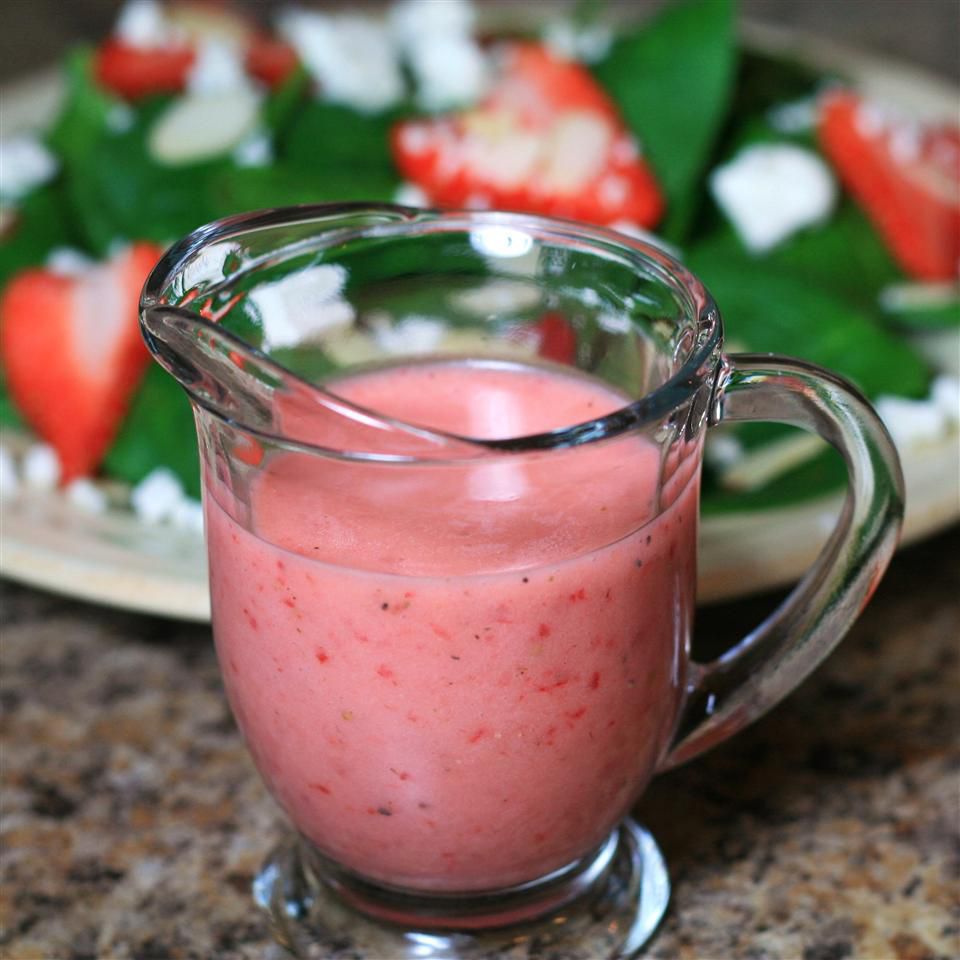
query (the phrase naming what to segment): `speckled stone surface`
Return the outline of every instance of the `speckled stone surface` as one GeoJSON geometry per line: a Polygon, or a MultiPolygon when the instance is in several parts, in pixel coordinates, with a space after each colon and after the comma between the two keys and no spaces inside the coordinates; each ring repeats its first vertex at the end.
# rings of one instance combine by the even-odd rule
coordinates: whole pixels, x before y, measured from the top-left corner
{"type": "MultiPolygon", "coordinates": [[[[664,846],[674,885],[672,910],[646,956],[703,960],[936,960],[960,957],[960,749],[956,740],[960,724],[960,529],[901,553],[863,618],[830,661],[773,713],[714,753],[655,781],[636,811],[664,846]]],[[[106,611],[3,583],[0,700],[2,707],[2,815],[0,845],[0,958],[123,959],[280,957],[250,896],[251,875],[283,830],[283,822],[254,772],[227,710],[207,629],[106,611]]],[[[713,650],[760,618],[773,601],[763,598],[700,611],[698,644],[713,650]]],[[[343,950],[325,955],[384,960],[343,950]]]]}

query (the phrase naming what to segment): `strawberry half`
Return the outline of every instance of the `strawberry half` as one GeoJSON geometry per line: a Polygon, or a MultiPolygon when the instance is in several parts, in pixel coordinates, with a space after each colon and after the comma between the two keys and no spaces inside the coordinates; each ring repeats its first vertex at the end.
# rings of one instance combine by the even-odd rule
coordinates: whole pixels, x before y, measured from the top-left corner
{"type": "Polygon", "coordinates": [[[582,65],[559,58],[539,44],[512,44],[503,50],[501,72],[491,92],[479,107],[445,117],[402,122],[392,130],[392,153],[401,174],[424,190],[432,204],[444,207],[489,207],[545,214],[601,224],[629,221],[643,227],[652,227],[662,215],[664,203],[656,183],[609,97],[582,65]]]}
{"type": "Polygon", "coordinates": [[[960,127],[944,125],[925,125],[887,113],[850,91],[827,94],[821,106],[818,132],[822,148],[834,166],[842,182],[867,213],[902,268],[915,278],[932,281],[956,279],[960,260],[960,127]]]}
{"type": "Polygon", "coordinates": [[[93,68],[95,78],[100,85],[126,99],[137,100],[155,94],[177,93],[184,89],[188,74],[194,62],[196,54],[193,47],[186,44],[168,45],[146,48],[131,45],[117,39],[109,39],[100,46],[95,55],[93,68]]]}
{"type": "Polygon", "coordinates": [[[0,300],[0,350],[12,399],[28,424],[59,453],[63,482],[93,472],[111,444],[150,358],[140,336],[137,319],[139,295],[145,279],[163,252],[161,248],[143,242],[129,247],[82,276],[66,276],[42,269],[26,270],[11,281],[0,300]]]}
{"type": "Polygon", "coordinates": [[[177,94],[185,89],[200,46],[208,41],[216,41],[236,51],[243,61],[248,74],[271,88],[280,85],[294,70],[298,62],[296,54],[289,45],[257,29],[247,17],[214,0],[172,3],[163,7],[155,43],[144,45],[130,43],[116,36],[107,39],[97,50],[94,59],[94,75],[101,86],[126,99],[134,101],[156,94],[177,94]]]}
{"type": "Polygon", "coordinates": [[[248,74],[272,89],[276,88],[283,84],[295,70],[299,61],[297,55],[291,46],[282,41],[265,34],[256,34],[246,52],[245,67],[248,74]]]}

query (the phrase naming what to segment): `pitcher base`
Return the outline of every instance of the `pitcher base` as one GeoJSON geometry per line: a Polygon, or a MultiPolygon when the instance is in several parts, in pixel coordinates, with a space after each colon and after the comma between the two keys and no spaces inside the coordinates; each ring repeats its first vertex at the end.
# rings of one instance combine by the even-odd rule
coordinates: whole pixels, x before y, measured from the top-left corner
{"type": "Polygon", "coordinates": [[[253,882],[254,898],[269,916],[274,938],[296,958],[355,955],[394,960],[488,960],[502,953],[515,960],[561,954],[569,960],[626,960],[637,955],[659,926],[667,908],[671,888],[663,856],[652,836],[632,820],[624,821],[595,855],[559,877],[493,896],[448,898],[399,894],[328,871],[313,850],[302,840],[291,838],[272,853],[253,882]]]}

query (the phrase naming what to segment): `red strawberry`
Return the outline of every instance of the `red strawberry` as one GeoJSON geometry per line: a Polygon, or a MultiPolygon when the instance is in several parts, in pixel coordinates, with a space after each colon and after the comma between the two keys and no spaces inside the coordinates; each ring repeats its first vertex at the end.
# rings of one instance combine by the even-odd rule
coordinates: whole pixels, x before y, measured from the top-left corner
{"type": "Polygon", "coordinates": [[[143,242],[129,247],[80,277],[59,275],[45,269],[31,269],[20,274],[8,285],[0,302],[0,349],[13,402],[31,427],[57,450],[64,482],[95,470],[116,434],[150,357],[140,337],[137,320],[139,295],[146,277],[162,254],[161,248],[143,242]]]}
{"type": "Polygon", "coordinates": [[[904,270],[920,280],[955,280],[960,259],[960,128],[946,125],[925,125],[886,114],[854,93],[844,91],[828,94],[821,107],[819,123],[819,142],[836,169],[841,180],[867,213],[904,270]]]}
{"type": "Polygon", "coordinates": [[[537,44],[514,44],[504,50],[501,74],[486,100],[477,108],[446,117],[402,122],[392,132],[393,157],[402,174],[424,190],[433,204],[448,207],[489,206],[571,218],[603,225],[627,220],[645,228],[655,225],[663,211],[663,201],[651,171],[646,167],[609,97],[582,65],[559,58],[537,44]]]}
{"type": "Polygon", "coordinates": [[[94,61],[94,76],[102,86],[127,99],[136,100],[153,94],[176,93],[184,88],[189,71],[195,59],[195,50],[188,44],[168,45],[146,48],[131,45],[120,40],[111,38],[104,42],[96,53],[94,61]]]}
{"type": "Polygon", "coordinates": [[[543,315],[534,327],[539,337],[538,354],[543,358],[563,364],[573,364],[576,358],[577,346],[577,337],[576,332],[569,322],[560,312],[548,312],[543,315]]]}
{"type": "Polygon", "coordinates": [[[179,93],[186,87],[189,73],[196,59],[198,46],[207,41],[218,41],[236,50],[243,57],[248,74],[273,88],[287,78],[297,64],[297,58],[292,48],[262,32],[244,15],[228,9],[224,3],[205,1],[172,3],[164,9],[163,20],[169,35],[159,38],[155,46],[134,45],[116,37],[106,40],[95,53],[94,75],[102,86],[129,100],[137,100],[150,95],[179,93]]]}
{"type": "Polygon", "coordinates": [[[297,67],[298,59],[293,48],[281,41],[264,34],[259,34],[254,38],[247,51],[245,65],[248,73],[270,88],[279,87],[297,67]]]}

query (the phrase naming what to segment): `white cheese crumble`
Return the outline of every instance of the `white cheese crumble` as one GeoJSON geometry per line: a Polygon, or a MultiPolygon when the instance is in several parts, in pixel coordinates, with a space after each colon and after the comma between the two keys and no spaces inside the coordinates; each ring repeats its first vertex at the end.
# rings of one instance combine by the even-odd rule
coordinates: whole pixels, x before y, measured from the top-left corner
{"type": "Polygon", "coordinates": [[[159,47],[178,38],[173,34],[162,3],[157,0],[128,0],[120,12],[114,28],[114,36],[129,46],[147,49],[159,47]]]}
{"type": "Polygon", "coordinates": [[[729,468],[743,459],[745,452],[743,445],[739,438],[732,434],[713,431],[708,434],[704,450],[704,458],[711,467],[721,471],[729,468]]]}
{"type": "Polygon", "coordinates": [[[399,355],[406,355],[430,353],[438,347],[445,333],[446,326],[442,320],[425,316],[409,315],[400,322],[392,325],[386,317],[380,318],[380,322],[372,322],[376,342],[381,349],[390,354],[399,355]]]}
{"type": "Polygon", "coordinates": [[[105,513],[108,503],[106,493],[88,478],[82,477],[74,480],[67,485],[65,492],[68,502],[74,507],[83,512],[96,515],[105,513]]]}
{"type": "Polygon", "coordinates": [[[770,109],[767,113],[767,119],[773,129],[780,133],[789,135],[809,132],[815,129],[820,115],[820,104],[817,97],[808,97],[802,99],[781,104],[770,109]]]}
{"type": "Polygon", "coordinates": [[[74,248],[64,247],[57,247],[50,251],[46,260],[46,268],[56,274],[68,277],[81,277],[97,267],[97,263],[84,253],[74,248]]]}
{"type": "Polygon", "coordinates": [[[443,36],[419,43],[408,51],[408,59],[416,81],[418,105],[427,110],[438,111],[457,106],[472,104],[481,98],[489,86],[491,72],[487,57],[481,47],[471,37],[443,36]]]}
{"type": "Polygon", "coordinates": [[[20,488],[20,481],[17,471],[16,463],[12,454],[6,447],[0,445],[0,501],[10,500],[16,497],[20,488]]]}
{"type": "Polygon", "coordinates": [[[467,0],[404,0],[393,5],[389,12],[390,27],[399,44],[408,47],[418,44],[425,35],[468,36],[472,34],[476,17],[473,5],[467,0]]]}
{"type": "Polygon", "coordinates": [[[355,317],[353,306],[341,296],[348,274],[344,266],[327,264],[310,267],[254,289],[248,299],[256,309],[261,322],[265,349],[292,347],[317,338],[328,330],[350,325],[355,317]]]}
{"type": "Polygon", "coordinates": [[[947,415],[936,403],[929,400],[914,400],[896,396],[885,395],[877,398],[875,405],[876,410],[886,426],[896,446],[902,451],[916,444],[936,441],[946,434],[948,427],[947,415]]]}
{"type": "Polygon", "coordinates": [[[183,287],[185,291],[190,291],[199,286],[204,288],[222,281],[227,275],[226,261],[233,254],[239,254],[239,244],[232,241],[220,241],[201,248],[182,268],[183,287]]]}
{"type": "Polygon", "coordinates": [[[131,493],[131,505],[137,517],[142,521],[151,525],[164,523],[170,520],[184,496],[182,485],[176,475],[168,468],[161,467],[153,470],[134,487],[131,493]]]}
{"type": "Polygon", "coordinates": [[[240,56],[235,47],[223,41],[210,39],[203,42],[200,46],[186,78],[186,90],[188,94],[201,95],[212,95],[228,93],[239,88],[246,88],[252,86],[240,56]]]}
{"type": "Polygon", "coordinates": [[[440,110],[472,103],[479,99],[488,87],[491,73],[488,57],[473,35],[475,12],[468,0],[406,0],[395,5],[390,12],[390,27],[397,45],[409,64],[416,83],[416,94],[419,105],[426,110],[440,110]]]}
{"type": "Polygon", "coordinates": [[[824,221],[834,209],[837,193],[836,184],[826,164],[814,152],[789,144],[767,144],[746,147],[729,163],[714,170],[710,177],[710,188],[714,199],[732,223],[745,246],[753,253],[762,253],[771,249],[800,229],[824,221]]]}
{"type": "Polygon", "coordinates": [[[58,170],[59,165],[55,156],[35,137],[27,135],[18,135],[0,140],[0,196],[13,200],[18,200],[35,188],[51,180],[58,170]]]}
{"type": "Polygon", "coordinates": [[[232,154],[232,158],[235,164],[240,167],[248,168],[269,166],[274,160],[273,144],[269,134],[264,131],[256,131],[236,146],[232,154]]]}
{"type": "Polygon", "coordinates": [[[46,444],[34,444],[27,451],[23,458],[22,465],[22,477],[26,486],[36,491],[50,491],[56,488],[61,476],[61,465],[57,454],[53,447],[46,444]]]}
{"type": "Polygon", "coordinates": [[[455,310],[479,317],[492,318],[533,309],[542,300],[542,291],[536,284],[504,279],[494,279],[467,290],[453,292],[448,299],[455,310]]]}
{"type": "Polygon", "coordinates": [[[960,423],[960,378],[947,375],[941,375],[936,377],[931,387],[930,399],[951,423],[955,424],[960,423]]]}
{"type": "Polygon", "coordinates": [[[597,63],[606,56],[613,41],[614,33],[611,25],[599,23],[583,26],[578,25],[567,19],[556,19],[547,23],[542,35],[543,40],[553,53],[562,58],[590,63],[597,63]]]}
{"type": "Polygon", "coordinates": [[[361,112],[380,112],[403,98],[405,87],[398,60],[387,25],[370,18],[349,14],[337,16],[293,8],[282,12],[277,21],[278,32],[295,50],[304,66],[318,84],[323,97],[332,102],[345,104],[361,112]]]}
{"type": "Polygon", "coordinates": [[[416,184],[404,182],[397,189],[393,198],[394,203],[410,207],[425,208],[430,206],[430,201],[428,196],[424,190],[416,184]]]}
{"type": "Polygon", "coordinates": [[[171,520],[174,527],[178,529],[202,534],[204,529],[203,507],[200,501],[184,496],[178,502],[172,511],[171,520]]]}
{"type": "Polygon", "coordinates": [[[104,118],[107,129],[116,134],[121,134],[128,131],[133,127],[136,117],[136,113],[131,107],[124,103],[115,103],[108,110],[104,118]]]}

